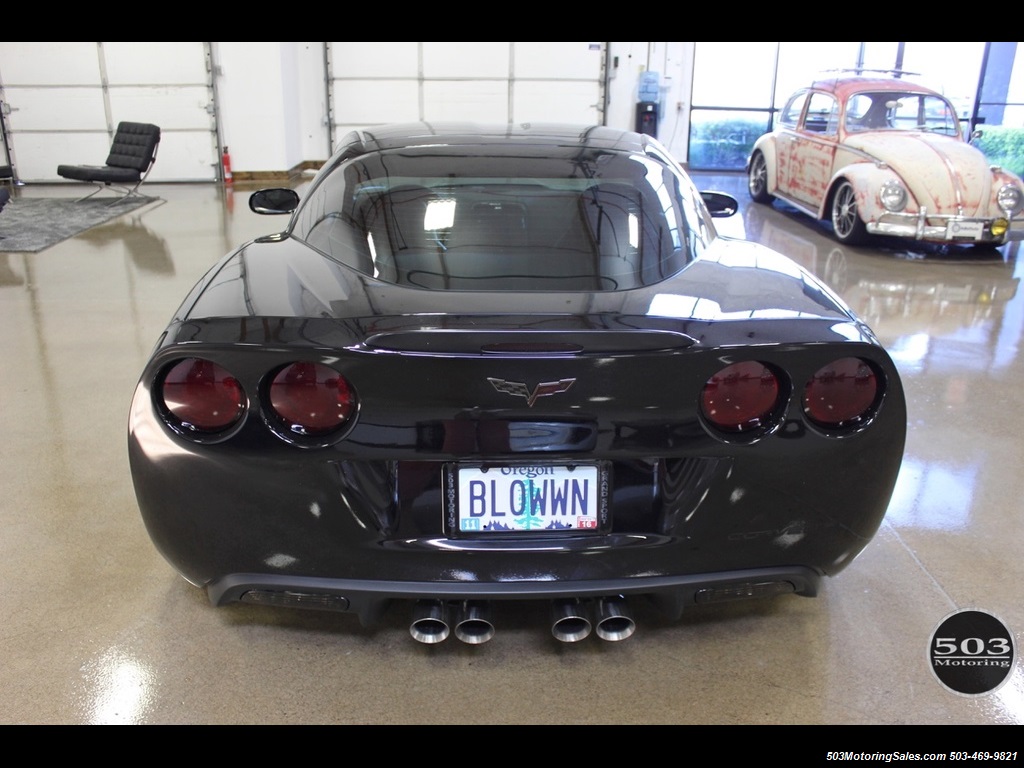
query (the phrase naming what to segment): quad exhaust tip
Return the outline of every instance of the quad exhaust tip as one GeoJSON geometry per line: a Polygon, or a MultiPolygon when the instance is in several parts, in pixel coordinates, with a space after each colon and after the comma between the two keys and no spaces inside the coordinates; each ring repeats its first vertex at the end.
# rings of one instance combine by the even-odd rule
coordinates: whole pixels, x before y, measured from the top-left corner
{"type": "Polygon", "coordinates": [[[409,630],[414,640],[426,644],[436,644],[445,641],[450,635],[454,626],[455,636],[464,643],[475,645],[485,643],[494,637],[495,629],[489,618],[490,610],[488,604],[476,602],[466,602],[453,609],[441,601],[420,600],[413,607],[413,617],[409,630]]]}
{"type": "Polygon", "coordinates": [[[597,601],[596,610],[596,634],[603,640],[614,642],[620,641],[628,638],[634,634],[636,627],[635,623],[624,598],[620,597],[602,598],[597,601]]]}
{"type": "Polygon", "coordinates": [[[580,601],[575,599],[556,600],[552,605],[552,623],[551,630],[554,637],[561,642],[570,643],[581,641],[590,635],[592,626],[586,605],[580,601]]]}
{"type": "Polygon", "coordinates": [[[625,599],[620,596],[599,598],[593,604],[575,599],[558,600],[552,604],[552,634],[559,641],[569,643],[578,642],[589,636],[593,630],[600,639],[611,642],[617,642],[628,638],[634,634],[636,625],[625,599]]]}
{"type": "Polygon", "coordinates": [[[426,644],[436,644],[445,641],[450,633],[450,626],[448,621],[446,605],[440,601],[418,601],[415,605],[413,611],[413,617],[409,630],[411,635],[416,641],[426,644]]]}
{"type": "MultiPolygon", "coordinates": [[[[603,641],[616,642],[632,637],[637,627],[624,597],[611,596],[589,601],[572,598],[554,600],[551,605],[551,634],[562,643],[574,643],[584,640],[593,632],[603,641]]],[[[495,636],[495,628],[490,618],[490,605],[486,602],[466,601],[454,606],[439,600],[419,600],[414,605],[409,631],[415,641],[425,644],[437,644],[443,642],[454,632],[456,638],[466,644],[475,645],[486,643],[495,636]]]]}
{"type": "Polygon", "coordinates": [[[463,642],[469,644],[482,644],[492,639],[495,633],[495,629],[489,618],[490,609],[487,604],[475,602],[467,602],[462,605],[455,629],[456,637],[463,642]]]}

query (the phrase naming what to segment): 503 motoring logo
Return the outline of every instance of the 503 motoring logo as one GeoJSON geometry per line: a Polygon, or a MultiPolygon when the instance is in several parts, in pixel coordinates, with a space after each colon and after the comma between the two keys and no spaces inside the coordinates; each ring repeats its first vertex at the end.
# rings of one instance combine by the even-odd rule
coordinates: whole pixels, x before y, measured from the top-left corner
{"type": "Polygon", "coordinates": [[[1010,678],[1016,657],[1016,647],[1009,629],[1000,619],[988,612],[974,609],[963,609],[950,614],[943,619],[933,632],[929,649],[929,665],[939,682],[949,690],[959,695],[978,696],[994,692],[1010,678]]]}

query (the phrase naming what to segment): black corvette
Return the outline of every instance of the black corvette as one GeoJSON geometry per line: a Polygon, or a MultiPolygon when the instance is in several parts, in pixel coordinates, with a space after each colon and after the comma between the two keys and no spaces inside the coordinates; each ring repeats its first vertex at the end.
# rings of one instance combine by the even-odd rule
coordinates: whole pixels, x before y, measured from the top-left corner
{"type": "Polygon", "coordinates": [[[143,372],[130,411],[129,456],[140,511],[156,548],[186,580],[205,589],[213,605],[241,602],[353,612],[369,624],[396,600],[408,603],[417,640],[483,642],[495,631],[487,609],[497,601],[516,599],[550,602],[557,639],[623,639],[636,627],[629,602],[644,600],[673,618],[695,604],[785,593],[816,595],[822,578],[843,570],[873,538],[885,514],[903,456],[907,412],[898,371],[873,334],[826,286],[784,256],[752,243],[718,236],[712,218],[735,212],[735,198],[696,190],[684,170],[649,136],[600,127],[411,124],[353,132],[313,180],[303,199],[287,188],[253,193],[253,211],[292,215],[284,232],[255,240],[224,257],[200,280],[172,319],[143,372]]]}

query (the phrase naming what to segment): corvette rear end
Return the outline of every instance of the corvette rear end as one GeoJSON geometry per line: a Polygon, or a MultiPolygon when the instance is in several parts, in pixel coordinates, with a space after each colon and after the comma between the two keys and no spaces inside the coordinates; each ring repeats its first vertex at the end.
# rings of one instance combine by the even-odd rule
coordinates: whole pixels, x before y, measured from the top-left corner
{"type": "MultiPolygon", "coordinates": [[[[130,411],[129,456],[142,516],[156,547],[184,578],[207,591],[213,605],[240,602],[352,612],[369,624],[394,602],[409,604],[412,637],[428,644],[454,636],[476,644],[494,635],[488,608],[497,600],[543,600],[551,603],[553,636],[569,643],[589,635],[620,641],[634,632],[630,603],[645,599],[672,617],[699,603],[787,593],[814,596],[823,577],[838,574],[868,544],[883,519],[901,462],[907,422],[898,370],[872,334],[827,288],[786,258],[756,245],[717,237],[710,212],[683,172],[647,137],[616,132],[581,135],[550,130],[508,138],[420,133],[356,137],[308,194],[287,232],[245,245],[220,261],[182,303],[141,377],[130,411]],[[408,154],[469,156],[533,164],[527,179],[484,179],[478,168],[464,184],[416,170],[391,186],[365,171],[393,142],[408,154]],[[371,180],[376,224],[353,213],[325,217],[325,177],[356,165],[371,180]],[[461,252],[452,218],[427,226],[434,202],[487,219],[499,236],[461,252]],[[614,178],[614,207],[593,174],[613,154],[627,161],[614,178]],[[569,154],[581,181],[541,172],[549,157],[569,154]],[[634,168],[646,180],[659,173],[651,191],[631,198],[621,174],[634,168]],[[319,241],[315,222],[346,223],[319,241]],[[530,221],[558,213],[533,241],[530,221]],[[410,242],[425,232],[436,241],[429,248],[410,242]],[[613,255],[599,250],[618,231],[613,255]],[[396,227],[414,206],[413,224],[396,227]]],[[[255,198],[257,207],[290,209],[285,193],[255,198]]]]}

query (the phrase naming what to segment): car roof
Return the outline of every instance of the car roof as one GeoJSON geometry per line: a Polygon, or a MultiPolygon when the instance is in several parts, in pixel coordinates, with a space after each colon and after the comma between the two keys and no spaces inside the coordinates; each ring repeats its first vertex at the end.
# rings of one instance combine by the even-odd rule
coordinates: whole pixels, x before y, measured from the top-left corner
{"type": "Polygon", "coordinates": [[[382,125],[350,132],[341,144],[348,145],[348,155],[418,146],[454,146],[507,144],[560,147],[643,153],[652,143],[651,137],[636,132],[595,125],[560,123],[535,123],[501,124],[462,122],[415,122],[410,123],[382,125]]]}
{"type": "Polygon", "coordinates": [[[890,91],[912,92],[941,95],[938,91],[902,77],[881,75],[873,73],[857,74],[845,74],[841,71],[829,76],[825,75],[821,76],[812,83],[812,88],[832,92],[842,100],[854,93],[872,90],[877,91],[890,91]]]}

